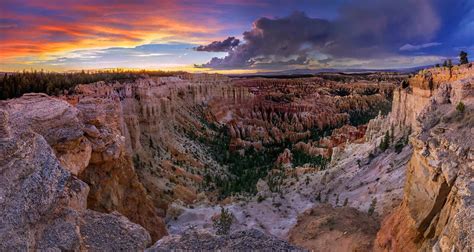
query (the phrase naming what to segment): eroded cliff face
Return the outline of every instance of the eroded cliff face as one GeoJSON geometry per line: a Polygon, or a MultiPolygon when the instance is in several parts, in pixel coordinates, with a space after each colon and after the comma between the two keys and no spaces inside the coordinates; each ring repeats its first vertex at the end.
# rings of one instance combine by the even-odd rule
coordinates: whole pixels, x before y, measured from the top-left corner
{"type": "Polygon", "coordinates": [[[140,182],[133,166],[131,155],[127,150],[126,129],[122,107],[118,99],[109,98],[85,97],[78,100],[76,107],[81,113],[84,124],[85,135],[91,144],[91,157],[86,167],[78,174],[80,179],[89,184],[91,189],[88,196],[88,208],[102,212],[118,211],[126,216],[132,221],[141,225],[147,229],[155,241],[167,233],[165,226],[156,208],[140,182]]]}
{"type": "MultiPolygon", "coordinates": [[[[90,160],[84,169],[79,173],[79,177],[91,186],[88,198],[88,208],[103,212],[118,211],[147,229],[155,241],[167,233],[162,218],[165,214],[169,202],[178,199],[192,203],[196,198],[198,184],[202,180],[199,173],[208,162],[203,152],[199,155],[189,152],[193,148],[183,131],[185,129],[201,128],[203,124],[193,111],[194,107],[213,98],[215,103],[221,99],[228,105],[236,101],[242,102],[247,94],[241,89],[234,89],[225,83],[228,79],[217,75],[187,75],[179,77],[148,78],[131,82],[106,84],[78,85],[73,94],[63,98],[76,107],[81,113],[83,117],[85,135],[90,143],[91,149],[90,160]],[[175,165],[179,162],[180,166],[175,165]]],[[[199,151],[199,146],[193,147],[199,151]]]]}
{"type": "MultiPolygon", "coordinates": [[[[40,94],[27,94],[20,98],[1,102],[1,124],[0,133],[2,148],[2,195],[2,211],[6,217],[2,232],[2,241],[7,240],[8,230],[18,229],[18,238],[4,243],[7,248],[18,246],[33,249],[62,246],[66,249],[97,249],[108,244],[94,240],[108,234],[103,225],[110,225],[110,236],[124,241],[118,245],[110,245],[110,248],[125,249],[140,249],[167,234],[163,219],[167,206],[167,200],[162,193],[166,186],[155,188],[153,183],[163,183],[156,171],[163,171],[160,160],[169,159],[188,155],[179,131],[183,127],[200,127],[201,123],[187,109],[212,97],[226,101],[243,99],[246,94],[232,89],[225,85],[220,86],[223,77],[208,75],[186,75],[179,78],[150,78],[127,83],[79,85],[73,94],[56,98],[40,94]],[[44,210],[31,220],[22,219],[30,212],[33,203],[20,201],[18,197],[36,197],[44,188],[46,197],[44,210]],[[63,236],[46,232],[45,228],[57,232],[55,225],[63,225],[62,222],[73,223],[69,226],[72,230],[63,236]],[[62,240],[51,240],[49,245],[41,245],[44,234],[49,239],[70,239],[72,243],[64,246],[62,240]],[[175,156],[161,156],[154,160],[158,152],[157,148],[166,149],[166,154],[175,156]],[[25,191],[18,188],[29,182],[34,189],[25,191]],[[24,212],[15,211],[17,207],[24,208],[24,212]],[[144,229],[130,221],[142,225],[144,229]],[[146,161],[150,166],[142,165],[146,161]],[[151,169],[157,163],[156,170],[151,169]],[[15,165],[21,168],[14,170],[15,165]]],[[[174,189],[177,193],[171,199],[188,197],[191,202],[197,193],[192,192],[194,183],[188,188],[185,183],[176,182],[174,189]]],[[[202,168],[203,164],[199,165],[199,158],[204,159],[203,155],[194,159],[193,168],[202,168]]],[[[169,166],[168,179],[178,174],[169,166]]],[[[193,178],[200,182],[198,175],[192,174],[193,178]]]]}
{"type": "Polygon", "coordinates": [[[89,186],[75,176],[88,166],[93,147],[90,140],[85,136],[79,110],[61,100],[40,94],[27,94],[21,98],[0,102],[0,214],[0,251],[65,250],[75,251],[92,250],[127,250],[144,249],[151,241],[149,233],[139,225],[131,222],[119,212],[101,213],[87,209],[88,202],[87,197],[90,190],[89,186]]]}
{"type": "Polygon", "coordinates": [[[140,183],[132,165],[131,157],[126,151],[125,137],[121,133],[124,126],[120,103],[113,99],[106,99],[89,96],[78,99],[74,107],[64,102],[52,102],[58,99],[39,95],[25,95],[21,100],[12,100],[7,103],[11,121],[25,128],[29,128],[43,136],[54,151],[61,165],[90,186],[90,190],[88,194],[87,207],[94,210],[107,213],[118,211],[134,222],[146,227],[155,241],[166,234],[166,229],[155,207],[140,183]]]}
{"type": "Polygon", "coordinates": [[[404,189],[404,197],[401,204],[383,223],[376,240],[375,249],[386,251],[467,251],[472,248],[473,234],[472,229],[473,209],[472,182],[474,162],[473,138],[474,116],[473,112],[474,104],[474,69],[467,65],[451,68],[438,68],[426,70],[411,78],[408,86],[395,91],[394,102],[390,120],[394,124],[414,127],[414,132],[409,139],[414,149],[407,170],[407,177],[404,189]],[[464,109],[456,108],[461,101],[464,105],[464,109]]]}
{"type": "MultiPolygon", "coordinates": [[[[167,219],[170,233],[177,234],[194,224],[197,228],[209,228],[213,214],[220,212],[217,203],[218,183],[235,177],[226,161],[263,158],[265,162],[256,183],[256,196],[246,195],[242,201],[236,196],[228,196],[222,201],[236,217],[234,228],[239,231],[254,228],[286,239],[290,232],[294,238],[307,231],[304,224],[290,231],[305,210],[327,203],[335,207],[353,207],[348,216],[357,216],[371,208],[371,202],[377,200],[370,223],[376,226],[378,217],[387,217],[375,243],[376,250],[400,251],[435,248],[444,251],[454,247],[459,250],[470,248],[472,213],[472,149],[473,69],[465,66],[451,69],[433,69],[421,72],[399,88],[391,76],[366,80],[362,77],[343,83],[324,78],[305,78],[293,80],[259,79],[231,79],[218,75],[185,74],[173,77],[145,78],[131,82],[99,83],[77,86],[74,93],[57,98],[34,93],[0,103],[0,118],[1,170],[0,211],[7,214],[2,223],[8,232],[1,232],[5,250],[15,245],[34,249],[55,248],[76,250],[90,247],[99,249],[109,244],[101,242],[105,227],[110,225],[115,240],[123,240],[116,249],[139,249],[167,234],[163,218],[167,219]],[[390,132],[394,139],[390,148],[382,152],[378,146],[385,132],[390,132]],[[308,157],[320,157],[332,161],[324,166],[308,162],[308,157]],[[396,151],[395,143],[404,139],[411,132],[411,146],[404,144],[396,151]],[[30,195],[41,195],[42,202],[37,209],[32,209],[37,200],[30,195]],[[463,113],[455,109],[460,100],[466,105],[463,113]],[[214,184],[206,183],[206,178],[219,178],[214,184]],[[392,112],[386,115],[379,110],[389,111],[393,93],[392,112]],[[76,230],[63,235],[59,230],[76,230]],[[13,231],[16,239],[6,234],[13,231]]],[[[292,239],[301,245],[333,239],[333,230],[323,230],[326,238],[292,239]]],[[[346,240],[348,248],[359,243],[357,224],[350,224],[355,238],[346,240]]],[[[309,218],[319,224],[318,214],[309,218]]],[[[368,232],[363,238],[372,237],[374,232],[368,232]]],[[[363,246],[372,246],[372,240],[363,246]]]]}
{"type": "MultiPolygon", "coordinates": [[[[465,88],[469,89],[469,86],[459,85],[448,85],[441,88],[441,85],[458,81],[459,80],[469,81],[470,78],[474,76],[473,69],[466,66],[456,66],[450,69],[446,68],[436,68],[424,70],[419,73],[402,84],[402,86],[394,90],[394,92],[390,122],[395,124],[398,126],[412,126],[414,130],[421,130],[417,127],[421,126],[417,123],[417,119],[420,114],[429,103],[434,94],[450,92],[452,91],[444,88],[452,89],[465,88]]],[[[462,99],[460,91],[453,91],[451,97],[449,94],[444,95],[452,104],[456,104],[462,99]]]]}

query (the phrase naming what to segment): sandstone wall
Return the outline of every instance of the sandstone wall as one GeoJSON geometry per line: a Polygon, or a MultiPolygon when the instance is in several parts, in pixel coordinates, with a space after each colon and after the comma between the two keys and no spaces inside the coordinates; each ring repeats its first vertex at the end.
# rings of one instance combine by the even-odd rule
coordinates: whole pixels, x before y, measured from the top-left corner
{"type": "Polygon", "coordinates": [[[474,79],[474,68],[466,66],[454,67],[451,71],[447,68],[438,68],[426,70],[411,78],[408,87],[396,91],[394,95],[394,102],[390,120],[393,124],[413,127],[414,132],[409,139],[414,148],[413,154],[407,169],[407,179],[405,185],[403,202],[383,223],[377,237],[375,249],[383,251],[468,251],[473,245],[472,219],[473,215],[472,196],[472,182],[474,162],[474,142],[472,138],[474,123],[473,119],[474,99],[473,91],[474,79]],[[457,111],[455,107],[461,100],[466,107],[464,112],[457,111]]]}
{"type": "MultiPolygon", "coordinates": [[[[413,77],[409,79],[407,87],[401,86],[394,90],[392,108],[390,122],[397,126],[401,125],[413,127],[413,130],[419,130],[416,120],[425,107],[429,104],[431,98],[441,92],[445,92],[444,88],[438,88],[443,84],[455,82],[459,80],[464,81],[474,76],[474,71],[465,65],[466,66],[455,66],[451,69],[442,67],[424,70],[421,71],[413,77]]],[[[455,104],[463,98],[459,96],[464,85],[459,85],[451,85],[448,93],[451,92],[447,97],[452,104],[455,104]]],[[[464,95],[468,95],[466,92],[464,95]]]]}
{"type": "MultiPolygon", "coordinates": [[[[58,218],[71,218],[69,214],[65,217],[60,210],[56,210],[50,207],[57,203],[59,208],[67,210],[72,207],[77,213],[70,227],[78,230],[82,228],[87,234],[73,234],[75,238],[65,236],[57,239],[75,239],[74,243],[63,248],[75,250],[84,246],[102,246],[84,239],[81,235],[89,236],[93,234],[98,237],[107,233],[91,223],[109,224],[111,229],[125,225],[127,229],[134,229],[136,240],[133,246],[124,241],[122,245],[130,245],[129,249],[144,248],[150,241],[149,232],[153,241],[167,234],[163,219],[165,207],[157,204],[162,197],[161,190],[153,191],[153,187],[146,188],[140,179],[147,176],[142,167],[136,167],[132,159],[140,152],[152,153],[146,137],[153,136],[157,144],[165,146],[175,144],[166,140],[176,139],[171,133],[175,131],[176,122],[193,123],[198,119],[183,118],[183,107],[209,102],[211,98],[215,100],[225,100],[225,104],[236,102],[241,103],[250,95],[243,87],[235,89],[228,85],[228,79],[218,75],[191,75],[180,78],[171,77],[140,79],[135,82],[107,84],[103,82],[77,86],[74,94],[57,99],[41,94],[27,94],[20,98],[1,102],[0,107],[0,138],[2,146],[1,164],[2,172],[7,176],[1,178],[2,188],[0,195],[2,207],[2,216],[10,216],[2,227],[18,229],[17,238],[7,243],[4,231],[0,238],[6,248],[13,244],[31,249],[38,248],[50,248],[40,244],[42,235],[52,236],[43,232],[42,228],[49,227],[55,232],[56,225],[62,225],[58,218]],[[27,191],[15,193],[13,183],[32,180],[49,188],[46,196],[53,201],[45,201],[44,220],[31,220],[27,222],[15,221],[23,212],[14,212],[7,201],[25,193],[32,198],[35,192],[27,191]],[[53,169],[57,178],[36,178],[29,176],[34,169],[40,174],[53,169]],[[68,180],[77,181],[73,183],[76,192],[71,191],[69,196],[75,199],[66,202],[58,201],[61,195],[70,191],[68,180]],[[136,225],[128,224],[129,221],[120,214],[144,227],[148,232],[136,225]],[[100,214],[85,208],[105,213],[114,213],[110,218],[105,214],[100,214]],[[22,180],[10,180],[15,172],[22,180]],[[21,175],[21,170],[29,168],[28,173],[21,175]],[[77,221],[87,226],[78,227],[77,221]],[[16,172],[14,166],[21,166],[16,172]],[[52,179],[60,179],[61,181],[49,181],[52,179]],[[48,210],[55,211],[53,215],[48,210]]],[[[187,188],[182,186],[175,194],[187,197],[187,188]]],[[[62,241],[50,241],[47,246],[63,246],[62,241]]],[[[33,207],[27,203],[17,200],[17,206],[33,207]]],[[[149,178],[153,181],[159,180],[158,176],[149,178]]],[[[115,245],[110,247],[122,248],[115,245]]]]}
{"type": "Polygon", "coordinates": [[[160,216],[164,217],[168,203],[177,198],[190,203],[196,198],[196,187],[202,178],[175,166],[172,162],[189,162],[193,167],[202,168],[206,162],[205,157],[197,157],[189,152],[191,146],[185,144],[186,137],[182,130],[197,131],[192,129],[203,127],[202,119],[196,117],[194,106],[212,102],[216,109],[216,116],[220,115],[221,105],[230,106],[243,103],[252,96],[243,88],[234,88],[225,77],[218,75],[187,75],[180,77],[165,77],[141,79],[131,82],[106,84],[102,82],[94,84],[77,86],[73,95],[64,97],[77,107],[84,117],[86,135],[92,143],[92,152],[89,164],[79,176],[92,187],[88,199],[88,207],[103,212],[119,211],[135,222],[145,227],[155,241],[167,233],[160,216]]]}

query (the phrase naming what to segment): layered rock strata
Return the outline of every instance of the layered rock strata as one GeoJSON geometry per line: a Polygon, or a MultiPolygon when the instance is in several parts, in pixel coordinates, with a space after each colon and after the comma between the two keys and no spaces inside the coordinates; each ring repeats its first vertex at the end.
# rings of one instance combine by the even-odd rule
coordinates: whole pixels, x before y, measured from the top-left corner
{"type": "Polygon", "coordinates": [[[415,132],[410,136],[410,141],[414,148],[413,154],[408,166],[403,200],[400,206],[384,221],[376,241],[376,250],[391,251],[429,251],[469,251],[473,245],[472,221],[473,217],[472,194],[473,186],[472,182],[474,162],[474,143],[472,139],[474,124],[473,118],[474,98],[474,69],[468,65],[451,68],[438,68],[422,71],[411,79],[408,87],[395,91],[396,100],[391,120],[395,123],[412,126],[415,132]]]}
{"type": "Polygon", "coordinates": [[[0,141],[0,211],[0,251],[61,250],[79,251],[88,250],[127,250],[144,249],[151,241],[150,236],[144,228],[130,221],[118,212],[100,213],[87,209],[87,196],[90,189],[88,185],[77,178],[76,174],[86,168],[92,149],[82,130],[83,126],[79,118],[79,111],[63,101],[40,94],[29,94],[20,98],[0,103],[1,127],[2,137],[0,141]],[[78,162],[75,152],[84,159],[78,162]]]}

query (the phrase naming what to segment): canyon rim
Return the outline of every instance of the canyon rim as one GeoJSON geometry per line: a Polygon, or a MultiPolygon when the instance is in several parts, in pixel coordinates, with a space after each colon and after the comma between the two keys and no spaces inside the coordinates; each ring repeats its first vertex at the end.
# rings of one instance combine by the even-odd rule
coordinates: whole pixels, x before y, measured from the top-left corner
{"type": "Polygon", "coordinates": [[[0,195],[0,251],[441,251],[472,251],[474,238],[473,222],[474,120],[474,67],[468,58],[474,54],[473,2],[461,0],[454,5],[442,1],[270,1],[99,1],[48,3],[32,0],[15,2],[6,0],[0,3],[0,195]]]}

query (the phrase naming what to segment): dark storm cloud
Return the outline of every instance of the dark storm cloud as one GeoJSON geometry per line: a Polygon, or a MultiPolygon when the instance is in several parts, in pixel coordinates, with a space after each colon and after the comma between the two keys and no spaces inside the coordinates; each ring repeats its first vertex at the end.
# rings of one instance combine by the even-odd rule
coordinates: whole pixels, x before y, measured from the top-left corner
{"type": "Polygon", "coordinates": [[[215,41],[210,44],[206,45],[203,45],[193,48],[197,51],[218,52],[227,52],[231,50],[235,47],[239,45],[240,41],[241,40],[234,38],[236,37],[228,37],[228,38],[222,41],[215,41]]]}
{"type": "Polygon", "coordinates": [[[203,65],[204,67],[221,68],[248,67],[258,64],[265,64],[279,62],[283,64],[298,63],[305,63],[309,52],[316,46],[319,46],[327,41],[331,28],[331,24],[326,20],[307,17],[303,12],[296,12],[286,18],[276,19],[261,18],[254,22],[254,29],[243,33],[243,40],[246,42],[229,51],[229,55],[223,58],[214,58],[208,63],[203,65]]]}
{"type": "MultiPolygon", "coordinates": [[[[243,42],[229,51],[227,56],[222,58],[214,58],[202,66],[219,69],[242,68],[256,68],[263,65],[306,65],[312,59],[316,62],[326,62],[330,59],[350,58],[357,59],[377,58],[400,54],[399,48],[407,43],[420,44],[429,43],[434,37],[440,25],[440,20],[434,9],[430,0],[401,0],[397,1],[387,0],[362,0],[362,1],[344,3],[340,9],[339,17],[334,20],[328,20],[309,17],[304,12],[296,12],[287,17],[271,19],[267,18],[260,18],[255,21],[251,30],[243,33],[243,42]]],[[[218,42],[213,42],[210,46],[218,42]]]]}

